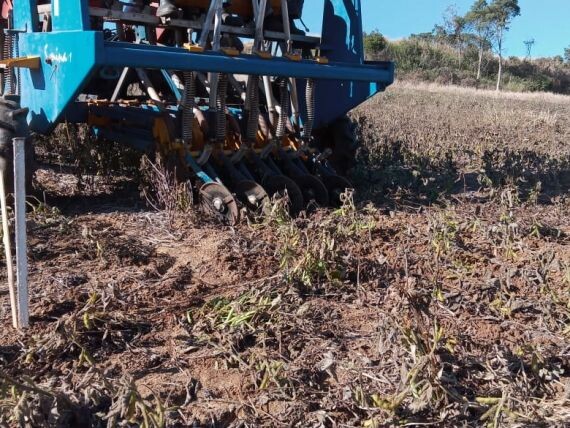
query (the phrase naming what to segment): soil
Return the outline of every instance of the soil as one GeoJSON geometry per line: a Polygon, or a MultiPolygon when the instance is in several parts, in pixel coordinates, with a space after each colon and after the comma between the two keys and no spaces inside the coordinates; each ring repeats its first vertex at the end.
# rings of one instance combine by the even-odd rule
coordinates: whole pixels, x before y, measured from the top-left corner
{"type": "Polygon", "coordinates": [[[0,287],[0,406],[0,426],[368,426],[568,426],[570,420],[570,225],[568,121],[570,101],[545,99],[509,100],[430,88],[395,87],[352,113],[363,148],[351,177],[357,188],[354,204],[289,219],[278,210],[261,220],[246,219],[234,228],[219,224],[191,210],[173,213],[148,208],[138,189],[138,178],[123,171],[100,175],[85,174],[81,189],[77,177],[81,165],[57,162],[46,152],[35,179],[39,198],[31,202],[28,217],[30,276],[31,328],[19,333],[10,328],[10,310],[4,277],[0,287]],[[546,118],[525,125],[524,139],[517,125],[522,111],[529,117],[546,118]]]}

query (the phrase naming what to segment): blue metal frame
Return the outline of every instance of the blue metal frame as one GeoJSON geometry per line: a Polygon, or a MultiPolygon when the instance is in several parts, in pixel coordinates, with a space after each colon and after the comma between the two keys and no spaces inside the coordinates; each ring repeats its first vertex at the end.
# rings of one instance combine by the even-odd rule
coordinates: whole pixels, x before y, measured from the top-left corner
{"type": "Polygon", "coordinates": [[[166,63],[169,69],[187,71],[216,72],[238,74],[251,74],[303,78],[326,79],[344,79],[349,78],[355,81],[384,81],[389,79],[391,70],[389,66],[375,66],[360,64],[356,65],[338,62],[331,62],[327,64],[320,64],[313,60],[294,61],[284,58],[277,57],[270,60],[266,60],[254,55],[242,55],[234,57],[214,52],[192,53],[184,49],[179,48],[116,42],[105,42],[100,65],[121,67],[125,66],[152,69],[162,69],[166,63]]]}
{"type": "Polygon", "coordinates": [[[40,56],[42,65],[39,70],[22,70],[22,104],[30,108],[29,122],[32,130],[47,134],[64,116],[96,70],[102,67],[136,67],[161,70],[167,64],[169,69],[180,70],[294,77],[302,84],[302,79],[311,78],[317,80],[317,108],[316,127],[324,126],[391,84],[394,78],[394,64],[389,62],[369,63],[364,61],[360,0],[325,0],[321,54],[329,59],[328,65],[306,60],[297,62],[282,58],[267,60],[252,55],[228,56],[216,52],[193,53],[180,48],[104,41],[102,32],[89,31],[88,0],[52,0],[53,31],[48,33],[37,32],[37,14],[32,13],[37,7],[35,0],[18,0],[15,7],[14,20],[16,29],[26,30],[19,38],[19,51],[21,56],[40,56]]]}
{"type": "Polygon", "coordinates": [[[67,107],[72,104],[85,86],[95,71],[98,60],[97,56],[101,50],[103,38],[101,33],[88,31],[68,31],[51,33],[31,33],[21,34],[19,38],[20,55],[25,56],[40,56],[41,64],[38,70],[21,69],[21,103],[30,109],[28,120],[33,131],[44,133],[49,133],[61,119],[67,107]]]}
{"type": "MultiPolygon", "coordinates": [[[[395,71],[394,62],[365,62],[364,55],[361,0],[325,0],[322,30],[321,51],[322,55],[329,59],[332,64],[341,63],[353,70],[377,70],[377,74],[366,79],[360,79],[354,74],[350,72],[346,73],[334,80],[321,78],[316,85],[316,102],[315,127],[320,129],[351,110],[393,83],[395,71]]],[[[304,90],[299,92],[301,96],[302,105],[304,105],[304,90]]]]}
{"type": "Polygon", "coordinates": [[[21,31],[31,32],[38,27],[38,13],[33,13],[37,8],[37,0],[18,0],[17,4],[14,5],[13,16],[13,21],[14,29],[21,31]]]}
{"type": "Polygon", "coordinates": [[[88,31],[90,27],[89,5],[88,1],[66,0],[52,0],[51,5],[52,27],[52,32],[65,31],[88,31]]]}

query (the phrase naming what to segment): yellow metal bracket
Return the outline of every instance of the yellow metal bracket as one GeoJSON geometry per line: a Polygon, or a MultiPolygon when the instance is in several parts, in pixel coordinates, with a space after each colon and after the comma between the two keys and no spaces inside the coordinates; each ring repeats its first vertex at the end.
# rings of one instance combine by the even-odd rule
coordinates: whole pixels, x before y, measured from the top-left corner
{"type": "Polygon", "coordinates": [[[111,119],[99,116],[98,116],[90,112],[88,116],[87,124],[90,126],[105,127],[109,127],[111,124],[111,119]]]}
{"type": "Polygon", "coordinates": [[[238,49],[232,48],[222,48],[219,50],[227,56],[236,57],[240,55],[240,51],[238,49]]]}
{"type": "Polygon", "coordinates": [[[153,137],[159,144],[165,148],[167,148],[171,141],[170,134],[168,127],[166,123],[163,118],[158,117],[154,120],[153,127],[153,137]]]}
{"type": "Polygon", "coordinates": [[[28,57],[22,57],[0,60],[0,68],[13,68],[15,67],[32,69],[36,70],[40,68],[40,56],[30,56],[28,57]]]}
{"type": "Polygon", "coordinates": [[[268,60],[273,58],[273,57],[270,52],[258,50],[257,49],[253,51],[253,54],[257,56],[262,59],[268,60]]]}
{"type": "Polygon", "coordinates": [[[297,62],[301,61],[302,58],[300,54],[285,54],[284,56],[291,61],[297,62]]]}
{"type": "Polygon", "coordinates": [[[183,48],[191,52],[192,53],[200,53],[204,52],[204,48],[200,46],[195,44],[185,43],[183,46],[183,48]]]}

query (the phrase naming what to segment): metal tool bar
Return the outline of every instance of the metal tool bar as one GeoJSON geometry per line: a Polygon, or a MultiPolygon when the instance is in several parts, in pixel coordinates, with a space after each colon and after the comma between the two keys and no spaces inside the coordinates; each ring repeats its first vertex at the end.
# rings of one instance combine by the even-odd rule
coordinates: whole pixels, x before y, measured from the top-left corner
{"type": "Polygon", "coordinates": [[[111,100],[113,102],[117,100],[124,86],[130,69],[128,67],[124,67],[122,71],[118,82],[112,95],[111,100]]]}
{"type": "Polygon", "coordinates": [[[287,48],[285,53],[290,53],[292,48],[291,29],[289,15],[288,5],[287,1],[281,1],[282,13],[282,17],[284,32],[286,39],[286,44],[287,48]]]}
{"type": "Polygon", "coordinates": [[[203,26],[204,31],[203,31],[198,43],[201,47],[205,47],[206,44],[210,35],[211,31],[217,32],[221,32],[221,27],[220,29],[221,22],[219,22],[222,5],[222,0],[212,0],[204,21],[203,26]]]}
{"type": "Polygon", "coordinates": [[[260,0],[258,4],[258,0],[252,0],[254,8],[255,23],[254,38],[254,44],[253,46],[254,50],[261,50],[264,37],[264,33],[263,29],[266,12],[267,0],[260,0]]]}
{"type": "MultiPolygon", "coordinates": [[[[91,7],[89,10],[90,16],[102,18],[111,21],[120,21],[135,24],[139,24],[150,25],[162,28],[180,28],[196,30],[201,30],[204,26],[203,21],[168,18],[160,18],[149,14],[132,12],[125,12],[103,8],[91,7]]],[[[221,32],[247,38],[255,38],[255,29],[251,28],[237,27],[225,25],[221,25],[221,32]]],[[[289,40],[306,43],[315,46],[320,44],[320,37],[312,35],[298,35],[292,34],[289,40]]],[[[287,41],[288,37],[284,33],[272,31],[264,31],[264,39],[275,41],[287,41]]],[[[38,13],[41,15],[51,15],[50,5],[38,5],[38,13]]]]}
{"type": "Polygon", "coordinates": [[[98,59],[99,65],[156,69],[162,69],[166,63],[170,69],[210,72],[265,75],[285,77],[375,82],[391,84],[393,80],[393,63],[354,64],[331,62],[327,64],[320,64],[312,60],[293,61],[283,58],[277,57],[272,60],[261,59],[254,55],[241,55],[237,57],[231,57],[215,52],[191,53],[184,49],[149,45],[141,45],[119,42],[104,42],[104,48],[98,59]]]}

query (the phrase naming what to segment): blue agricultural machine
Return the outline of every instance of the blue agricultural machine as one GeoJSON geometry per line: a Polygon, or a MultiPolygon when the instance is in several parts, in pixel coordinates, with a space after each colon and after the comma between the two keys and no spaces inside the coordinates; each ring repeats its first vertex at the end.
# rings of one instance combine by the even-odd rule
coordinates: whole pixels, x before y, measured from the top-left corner
{"type": "Polygon", "coordinates": [[[255,211],[273,194],[287,193],[293,214],[312,204],[338,205],[341,193],[351,185],[343,176],[354,154],[354,143],[346,113],[393,82],[394,63],[364,61],[361,0],[324,0],[322,35],[309,35],[297,27],[304,6],[301,0],[2,0],[2,95],[0,102],[0,159],[9,164],[10,138],[32,133],[47,135],[61,122],[86,124],[97,140],[119,142],[162,157],[181,180],[190,180],[208,211],[231,224],[238,220],[238,202],[255,211]]]}

